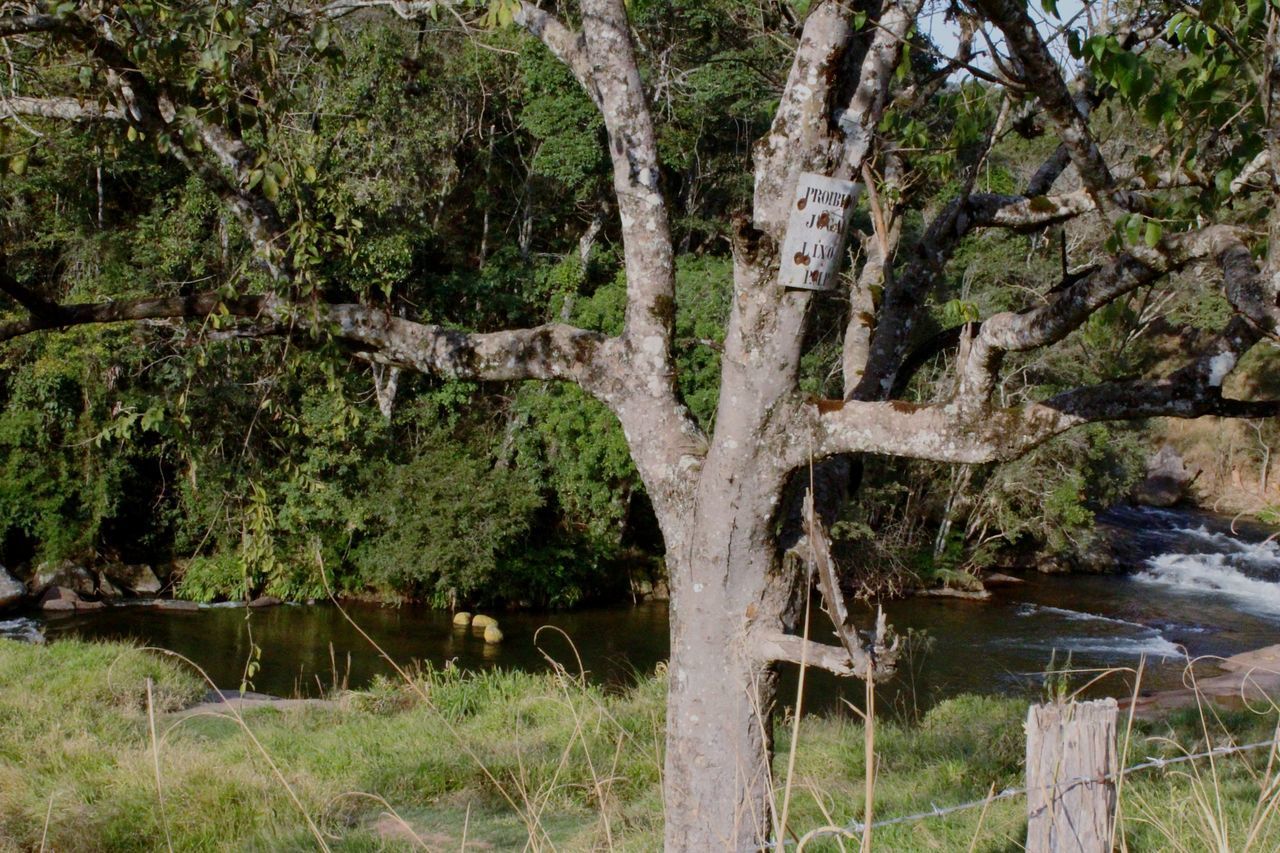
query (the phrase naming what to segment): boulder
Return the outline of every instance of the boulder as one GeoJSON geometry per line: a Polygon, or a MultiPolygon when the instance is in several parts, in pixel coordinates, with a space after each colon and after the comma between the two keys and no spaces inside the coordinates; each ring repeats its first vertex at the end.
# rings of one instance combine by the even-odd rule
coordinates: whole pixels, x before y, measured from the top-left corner
{"type": "Polygon", "coordinates": [[[104,575],[99,575],[97,592],[100,598],[118,599],[124,597],[123,591],[117,587],[104,575]]]}
{"type": "Polygon", "coordinates": [[[1171,445],[1165,444],[1149,459],[1145,478],[1133,488],[1132,499],[1138,504],[1155,507],[1170,507],[1183,501],[1199,473],[1192,472],[1186,465],[1180,454],[1171,445]]]}
{"type": "Polygon", "coordinates": [[[102,570],[102,575],[109,579],[112,583],[127,592],[135,595],[146,596],[153,596],[161,592],[162,584],[151,567],[145,564],[126,564],[115,563],[105,566],[102,570]]]}
{"type": "Polygon", "coordinates": [[[38,566],[28,584],[30,594],[34,597],[40,597],[52,587],[61,587],[72,590],[81,596],[92,596],[96,594],[98,584],[95,575],[87,569],[70,561],[63,561],[59,563],[46,563],[38,566]]]}
{"type": "Polygon", "coordinates": [[[1077,571],[1090,574],[1108,574],[1117,572],[1119,568],[1119,562],[1116,554],[1109,540],[1104,536],[1094,536],[1084,547],[1077,550],[1073,561],[1077,571]]]}
{"type": "Polygon", "coordinates": [[[499,623],[495,618],[481,614],[475,614],[471,621],[472,628],[482,629],[492,626],[496,627],[499,623]]]}
{"type": "Polygon", "coordinates": [[[483,640],[488,644],[497,644],[502,642],[504,637],[503,633],[499,628],[496,623],[485,626],[483,640]]]}
{"type": "Polygon", "coordinates": [[[452,621],[452,625],[463,627],[470,625],[472,618],[472,614],[468,612],[463,611],[454,614],[452,621]]]}
{"type": "Polygon", "coordinates": [[[283,604],[282,600],[273,596],[266,595],[255,598],[248,602],[248,607],[257,609],[277,606],[283,604]]]}
{"type": "Polygon", "coordinates": [[[45,611],[71,611],[76,610],[77,606],[84,603],[76,591],[60,586],[52,586],[45,591],[40,601],[40,608],[45,611]]]}
{"type": "Polygon", "coordinates": [[[0,610],[3,610],[21,601],[26,593],[26,588],[22,583],[10,575],[4,567],[0,565],[0,610]]]}
{"type": "Polygon", "coordinates": [[[1026,583],[1026,581],[1020,578],[1001,573],[990,573],[983,578],[983,585],[988,588],[1013,586],[1026,583]]]}
{"type": "Polygon", "coordinates": [[[1068,574],[1072,572],[1073,568],[1067,560],[1059,556],[1047,556],[1039,559],[1036,564],[1037,571],[1043,574],[1068,574]]]}

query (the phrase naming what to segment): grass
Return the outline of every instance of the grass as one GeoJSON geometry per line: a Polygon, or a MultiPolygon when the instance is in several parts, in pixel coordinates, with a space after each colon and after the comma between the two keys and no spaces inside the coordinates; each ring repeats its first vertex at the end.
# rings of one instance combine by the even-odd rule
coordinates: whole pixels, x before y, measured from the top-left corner
{"type": "MultiPolygon", "coordinates": [[[[655,850],[661,841],[660,771],[664,678],[653,675],[623,694],[611,694],[562,675],[424,670],[413,673],[415,690],[386,682],[318,706],[248,711],[244,720],[174,714],[204,693],[202,684],[171,660],[132,646],[63,640],[43,647],[0,641],[0,850],[165,850],[166,826],[174,850],[332,850],[460,849],[465,835],[469,849],[655,850]],[[158,748],[153,750],[147,707],[147,679],[151,679],[158,748]],[[157,796],[157,757],[164,797],[157,796]]],[[[887,818],[982,797],[992,788],[1020,785],[1025,702],[968,695],[943,702],[913,724],[880,721],[875,732],[877,818],[887,818]]],[[[1124,781],[1122,842],[1132,849],[1242,850],[1269,779],[1266,751],[1207,762],[1136,774],[1124,781]]],[[[864,729],[854,717],[806,717],[799,726],[788,825],[796,835],[825,824],[846,824],[864,809],[864,729]]],[[[876,830],[877,850],[1018,850],[1025,827],[1021,798],[954,815],[876,830]]],[[[1194,710],[1135,729],[1130,761],[1237,740],[1264,740],[1275,735],[1276,713],[1231,713],[1207,721],[1194,710]]],[[[777,774],[786,770],[792,728],[778,724],[777,774]]],[[[1258,850],[1274,849],[1278,835],[1266,827],[1256,833],[1258,850]]],[[[839,850],[839,843],[828,839],[806,850],[839,850]]]]}

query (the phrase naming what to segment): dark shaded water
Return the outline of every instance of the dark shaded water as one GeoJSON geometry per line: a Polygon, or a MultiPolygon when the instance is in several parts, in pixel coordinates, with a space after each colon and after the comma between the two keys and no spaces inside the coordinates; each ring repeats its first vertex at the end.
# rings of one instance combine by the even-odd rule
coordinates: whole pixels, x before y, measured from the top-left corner
{"type": "MultiPolygon", "coordinates": [[[[900,709],[925,707],[940,697],[968,691],[1033,695],[1042,689],[1042,673],[1054,657],[1060,664],[1069,652],[1073,668],[1133,667],[1147,655],[1146,690],[1177,685],[1186,661],[1184,655],[1226,655],[1280,642],[1280,547],[1257,528],[1232,533],[1226,520],[1188,512],[1125,508],[1104,515],[1119,545],[1118,560],[1129,573],[1117,576],[1028,577],[1026,583],[1001,590],[988,602],[920,598],[891,603],[886,610],[898,631],[924,631],[929,639],[904,663],[902,675],[886,688],[883,704],[900,709]]],[[[265,610],[217,607],[182,613],[127,605],[93,613],[38,616],[20,623],[25,630],[41,630],[46,637],[131,638],[181,654],[201,666],[218,686],[238,687],[255,644],[261,651],[261,667],[251,680],[255,689],[279,695],[314,694],[341,682],[357,688],[391,669],[332,605],[278,607],[265,610]]],[[[667,617],[664,603],[637,606],[558,613],[499,613],[506,642],[492,647],[471,631],[454,629],[449,614],[416,607],[348,606],[349,615],[398,663],[454,661],[464,668],[503,667],[546,670],[546,654],[576,672],[580,663],[594,680],[621,685],[638,672],[650,672],[667,655],[667,617]]],[[[862,685],[814,673],[806,702],[810,708],[835,708],[843,696],[860,705],[862,685]]],[[[1132,687],[1117,676],[1097,686],[1102,692],[1125,693],[1132,687]]],[[[788,674],[783,696],[794,696],[794,673],[788,674]]],[[[864,609],[859,617],[869,625],[874,614],[864,609]]]]}

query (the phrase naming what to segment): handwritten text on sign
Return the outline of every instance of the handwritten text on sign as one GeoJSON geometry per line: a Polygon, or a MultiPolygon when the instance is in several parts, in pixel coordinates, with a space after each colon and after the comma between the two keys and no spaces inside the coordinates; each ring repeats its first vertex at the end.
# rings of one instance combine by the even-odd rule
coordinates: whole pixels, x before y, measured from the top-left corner
{"type": "Polygon", "coordinates": [[[861,184],[836,179],[813,173],[802,173],[799,177],[781,255],[780,282],[785,287],[824,291],[833,287],[844,253],[851,211],[861,189],[861,184]]]}

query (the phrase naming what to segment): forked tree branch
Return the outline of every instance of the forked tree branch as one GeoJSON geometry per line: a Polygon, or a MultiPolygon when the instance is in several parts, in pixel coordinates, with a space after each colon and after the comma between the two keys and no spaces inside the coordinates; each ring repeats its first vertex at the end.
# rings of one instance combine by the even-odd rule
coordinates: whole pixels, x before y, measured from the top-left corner
{"type": "Polygon", "coordinates": [[[961,405],[985,407],[1005,353],[1038,349],[1061,341],[1104,305],[1201,258],[1215,258],[1223,270],[1223,293],[1235,309],[1248,320],[1259,336],[1266,334],[1280,339],[1280,305],[1234,227],[1219,225],[1163,239],[1157,247],[1134,248],[1109,263],[1052,295],[1044,304],[1019,313],[1007,312],[990,317],[981,324],[961,365],[957,400],[961,405]]]}
{"type": "Polygon", "coordinates": [[[107,88],[115,103],[104,107],[64,98],[42,99],[10,99],[10,114],[26,109],[49,118],[77,120],[120,117],[150,135],[170,134],[174,156],[209,185],[241,221],[260,261],[276,280],[290,280],[292,273],[284,252],[287,233],[275,204],[263,195],[261,187],[251,189],[253,168],[258,159],[257,152],[226,128],[209,123],[194,112],[182,112],[181,105],[146,77],[131,59],[127,47],[113,38],[111,22],[104,14],[88,21],[75,12],[62,16],[0,16],[0,37],[20,32],[42,32],[58,44],[83,52],[106,68],[107,88]],[[184,134],[175,132],[182,123],[192,128],[202,145],[189,149],[184,134]]]}

